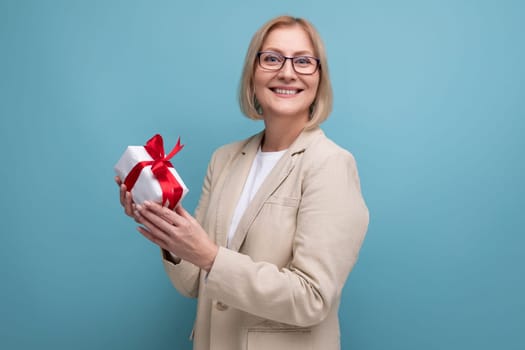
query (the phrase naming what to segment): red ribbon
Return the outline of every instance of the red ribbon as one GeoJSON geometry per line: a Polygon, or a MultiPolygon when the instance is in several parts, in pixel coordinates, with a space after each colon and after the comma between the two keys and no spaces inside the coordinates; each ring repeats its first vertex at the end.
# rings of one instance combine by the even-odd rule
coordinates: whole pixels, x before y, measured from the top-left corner
{"type": "Polygon", "coordinates": [[[136,164],[128,174],[124,182],[129,192],[132,189],[140,175],[141,171],[147,166],[151,166],[152,171],[161,186],[162,192],[162,206],[168,202],[168,207],[172,210],[182,197],[183,189],[182,187],[170,171],[169,168],[174,168],[169,160],[181,150],[185,146],[180,144],[180,137],[171,152],[165,157],[162,135],[157,134],[148,141],[144,147],[153,160],[149,161],[143,161],[136,164]]]}

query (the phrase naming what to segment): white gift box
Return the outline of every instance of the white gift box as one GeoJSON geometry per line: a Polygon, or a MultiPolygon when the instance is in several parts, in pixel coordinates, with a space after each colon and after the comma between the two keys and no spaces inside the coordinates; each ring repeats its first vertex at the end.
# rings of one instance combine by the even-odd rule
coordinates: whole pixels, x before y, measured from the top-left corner
{"type": "MultiPolygon", "coordinates": [[[[132,197],[135,203],[140,204],[147,200],[162,203],[163,197],[162,189],[151,169],[151,165],[147,165],[142,170],[137,180],[131,190],[132,197]]],[[[119,176],[123,183],[130,172],[134,168],[137,163],[145,161],[153,161],[153,158],[151,157],[143,146],[128,146],[126,150],[114,167],[115,172],[119,176]]],[[[182,194],[179,203],[189,191],[182,179],[173,167],[168,167],[169,171],[174,177],[182,188],[182,194]]],[[[174,207],[178,204],[176,203],[171,207],[174,207]]]]}

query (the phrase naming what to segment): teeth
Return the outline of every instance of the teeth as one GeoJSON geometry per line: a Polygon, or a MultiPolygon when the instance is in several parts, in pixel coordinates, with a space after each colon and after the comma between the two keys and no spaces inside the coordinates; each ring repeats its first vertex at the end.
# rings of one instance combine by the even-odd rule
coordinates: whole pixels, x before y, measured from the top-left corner
{"type": "Polygon", "coordinates": [[[280,94],[293,95],[298,93],[298,90],[294,90],[278,89],[277,88],[273,90],[278,94],[280,94]]]}

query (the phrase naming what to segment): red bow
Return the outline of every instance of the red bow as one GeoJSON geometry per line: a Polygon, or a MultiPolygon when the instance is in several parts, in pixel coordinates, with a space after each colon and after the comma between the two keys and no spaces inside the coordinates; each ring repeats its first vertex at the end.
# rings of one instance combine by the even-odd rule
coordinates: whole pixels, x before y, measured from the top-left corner
{"type": "Polygon", "coordinates": [[[124,182],[129,192],[132,189],[136,182],[142,170],[147,166],[151,165],[151,169],[154,175],[159,182],[162,190],[162,205],[165,205],[168,201],[168,207],[172,210],[182,197],[183,189],[182,187],[170,171],[169,168],[173,168],[173,166],[169,160],[181,150],[185,146],[180,144],[180,137],[177,142],[177,143],[170,153],[165,157],[162,135],[157,134],[148,141],[144,147],[153,160],[149,161],[143,161],[136,164],[128,174],[124,182]]]}

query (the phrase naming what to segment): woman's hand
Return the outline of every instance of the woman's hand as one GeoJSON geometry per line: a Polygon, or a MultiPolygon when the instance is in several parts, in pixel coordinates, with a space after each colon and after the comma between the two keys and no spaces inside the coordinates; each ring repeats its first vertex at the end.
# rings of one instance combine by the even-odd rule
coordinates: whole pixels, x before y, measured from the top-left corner
{"type": "Polygon", "coordinates": [[[131,192],[127,191],[127,189],[120,178],[120,177],[116,176],[115,178],[115,182],[116,182],[120,189],[120,202],[121,204],[124,209],[125,214],[129,216],[130,217],[135,218],[134,213],[134,207],[135,205],[132,198],[131,192]]]}
{"type": "MultiPolygon", "coordinates": [[[[163,249],[171,252],[182,259],[192,263],[197,266],[209,272],[212,266],[218,251],[218,247],[211,241],[204,230],[197,221],[179,204],[174,211],[153,202],[147,201],[140,205],[135,205],[134,216],[135,220],[143,226],[139,226],[137,230],[148,239],[163,249]]],[[[124,195],[124,205],[128,205],[128,199],[124,195]]]]}

